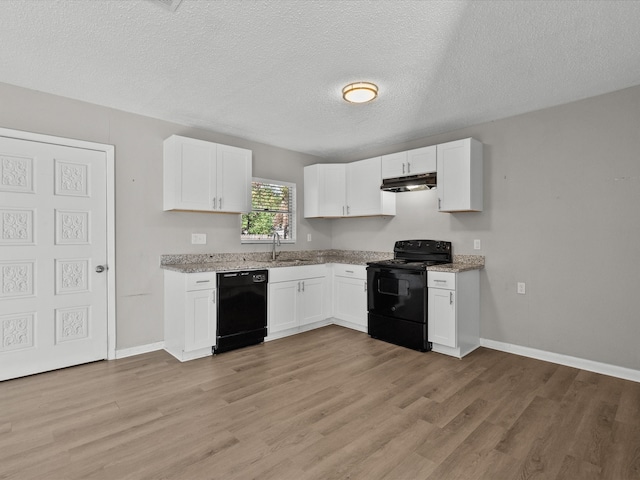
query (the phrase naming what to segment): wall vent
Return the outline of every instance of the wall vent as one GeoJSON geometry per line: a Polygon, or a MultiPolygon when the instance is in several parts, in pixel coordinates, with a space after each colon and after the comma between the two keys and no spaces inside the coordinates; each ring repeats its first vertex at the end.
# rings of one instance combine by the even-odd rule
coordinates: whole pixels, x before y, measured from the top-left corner
{"type": "Polygon", "coordinates": [[[175,12],[178,7],[182,1],[183,0],[149,0],[154,3],[162,5],[165,8],[170,11],[175,12]]]}

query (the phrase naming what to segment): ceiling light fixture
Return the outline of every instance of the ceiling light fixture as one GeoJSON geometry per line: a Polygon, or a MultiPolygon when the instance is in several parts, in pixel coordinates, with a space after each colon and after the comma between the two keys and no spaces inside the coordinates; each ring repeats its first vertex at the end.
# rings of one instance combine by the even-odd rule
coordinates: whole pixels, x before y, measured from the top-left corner
{"type": "Polygon", "coordinates": [[[369,82],[357,82],[345,86],[342,90],[343,99],[348,102],[353,103],[365,103],[374,100],[378,94],[378,86],[369,82]]]}

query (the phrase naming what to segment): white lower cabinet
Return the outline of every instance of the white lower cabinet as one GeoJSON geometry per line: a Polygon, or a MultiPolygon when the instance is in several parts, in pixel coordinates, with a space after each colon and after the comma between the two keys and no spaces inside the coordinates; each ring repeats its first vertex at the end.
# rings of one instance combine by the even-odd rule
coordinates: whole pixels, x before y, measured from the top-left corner
{"type": "MultiPolygon", "coordinates": [[[[268,341],[333,323],[367,333],[367,278],[365,266],[344,264],[315,265],[273,268],[269,270],[268,305],[268,341]]],[[[216,272],[184,273],[164,270],[165,350],[181,361],[185,361],[210,355],[216,342],[216,272]]],[[[479,269],[456,273],[427,271],[428,297],[428,339],[433,345],[433,351],[461,358],[479,346],[479,269]]]]}
{"type": "Polygon", "coordinates": [[[455,273],[427,271],[428,297],[428,340],[433,343],[433,351],[450,355],[460,358],[479,347],[479,270],[455,273]]]}
{"type": "Polygon", "coordinates": [[[333,264],[333,310],[334,323],[346,327],[358,330],[366,333],[368,324],[367,321],[367,284],[366,267],[358,265],[338,264],[333,264]]]}
{"type": "Polygon", "coordinates": [[[269,310],[268,319],[268,335],[278,332],[296,328],[298,325],[298,292],[300,281],[287,281],[283,282],[270,283],[268,289],[268,306],[269,310]]]}
{"type": "Polygon", "coordinates": [[[182,273],[164,270],[164,303],[165,317],[164,321],[165,343],[165,350],[181,361],[194,359],[212,354],[212,348],[216,343],[216,272],[192,273],[182,273]]]}
{"type": "Polygon", "coordinates": [[[269,274],[268,321],[268,340],[285,336],[321,326],[329,323],[330,301],[329,285],[326,265],[314,265],[310,266],[285,267],[270,269],[269,274]]]}

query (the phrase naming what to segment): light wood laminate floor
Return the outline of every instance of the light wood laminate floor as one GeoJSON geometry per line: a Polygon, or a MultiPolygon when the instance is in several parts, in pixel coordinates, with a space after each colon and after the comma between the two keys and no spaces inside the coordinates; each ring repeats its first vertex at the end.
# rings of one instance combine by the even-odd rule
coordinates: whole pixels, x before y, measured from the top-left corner
{"type": "Polygon", "coordinates": [[[381,479],[405,480],[426,479],[640,479],[640,384],[482,348],[460,360],[433,353],[420,353],[371,339],[367,335],[334,325],[303,334],[182,364],[163,351],[107,362],[101,362],[0,383],[0,479],[276,479],[280,480],[381,479]]]}

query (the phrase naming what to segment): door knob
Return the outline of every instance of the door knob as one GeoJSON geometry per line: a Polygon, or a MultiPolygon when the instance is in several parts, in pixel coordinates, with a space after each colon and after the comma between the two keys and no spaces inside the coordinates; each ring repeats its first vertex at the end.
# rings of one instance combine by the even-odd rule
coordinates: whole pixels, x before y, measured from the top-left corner
{"type": "Polygon", "coordinates": [[[107,268],[103,265],[98,265],[95,270],[97,273],[101,273],[105,271],[107,268]]]}

